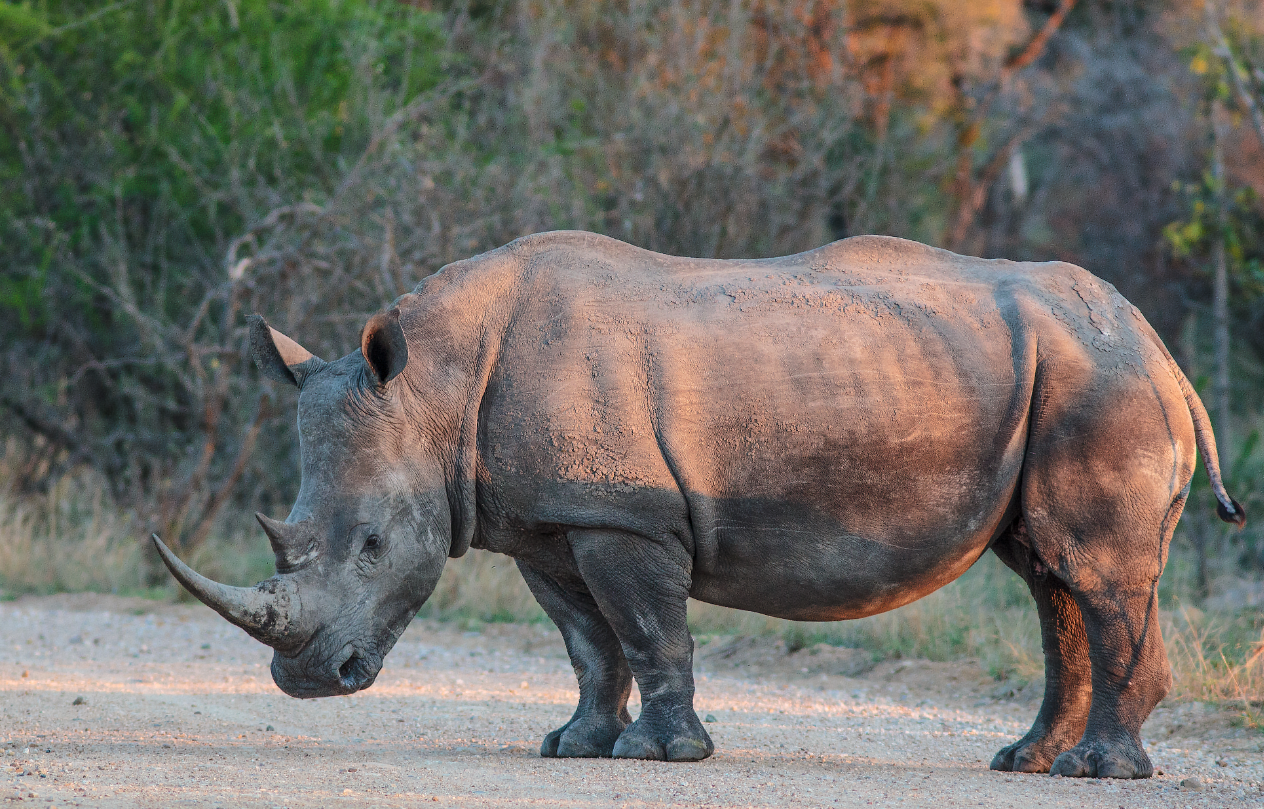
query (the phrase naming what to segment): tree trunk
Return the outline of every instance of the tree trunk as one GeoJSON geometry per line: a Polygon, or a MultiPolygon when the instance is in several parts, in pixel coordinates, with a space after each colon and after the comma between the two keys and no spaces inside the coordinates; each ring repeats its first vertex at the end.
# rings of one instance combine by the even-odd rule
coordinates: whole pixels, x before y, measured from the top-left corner
{"type": "Polygon", "coordinates": [[[1227,260],[1225,247],[1227,222],[1223,154],[1223,111],[1218,103],[1213,106],[1211,118],[1213,129],[1212,174],[1216,204],[1217,225],[1213,246],[1214,275],[1213,286],[1213,336],[1215,360],[1213,391],[1217,444],[1222,463],[1227,466],[1232,463],[1230,432],[1230,346],[1228,300],[1229,296],[1227,260]]]}
{"type": "Polygon", "coordinates": [[[1209,535],[1214,535],[1215,529],[1209,525],[1209,520],[1199,513],[1194,520],[1189,521],[1190,539],[1195,552],[1195,598],[1200,603],[1206,600],[1210,595],[1210,575],[1208,563],[1208,543],[1209,535]]]}

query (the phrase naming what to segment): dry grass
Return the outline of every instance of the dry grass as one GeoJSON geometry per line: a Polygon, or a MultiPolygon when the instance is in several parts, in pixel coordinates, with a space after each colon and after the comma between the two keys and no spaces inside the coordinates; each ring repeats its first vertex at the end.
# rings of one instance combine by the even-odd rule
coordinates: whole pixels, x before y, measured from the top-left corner
{"type": "MultiPolygon", "coordinates": [[[[148,542],[149,532],[133,514],[119,509],[111,502],[106,486],[96,475],[88,471],[62,476],[45,494],[20,496],[8,484],[12,479],[0,455],[0,599],[31,593],[78,592],[85,591],[144,596],[163,599],[180,597],[148,542]]],[[[242,531],[221,531],[185,558],[203,573],[233,584],[251,583],[272,573],[272,559],[266,541],[242,531]]]]}
{"type": "Polygon", "coordinates": [[[1259,610],[1241,610],[1237,614],[1207,613],[1189,606],[1163,615],[1163,632],[1174,676],[1173,698],[1241,706],[1243,724],[1254,729],[1264,729],[1264,634],[1261,630],[1261,614],[1259,610]]]}
{"type": "Polygon", "coordinates": [[[539,622],[548,620],[524,582],[513,561],[510,557],[472,549],[464,557],[448,561],[437,588],[422,609],[421,616],[460,621],[472,627],[480,623],[503,622],[539,622]]]}
{"type": "Polygon", "coordinates": [[[47,494],[38,497],[18,498],[7,492],[0,494],[0,594],[9,595],[31,592],[42,593],[64,591],[138,592],[145,589],[140,545],[129,532],[132,522],[128,516],[106,507],[104,489],[89,479],[67,477],[58,481],[47,494]]]}
{"type": "MultiPolygon", "coordinates": [[[[690,603],[690,625],[697,636],[779,635],[791,651],[821,642],[868,650],[877,658],[977,659],[997,680],[1032,681],[1042,677],[1043,663],[1034,606],[1021,581],[989,554],[956,582],[919,601],[888,613],[854,621],[823,623],[792,622],[696,602],[690,603]]],[[[65,477],[45,495],[19,497],[0,485],[0,597],[64,591],[98,591],[174,599],[180,594],[157,567],[136,519],[113,508],[99,480],[84,474],[65,477]]],[[[1241,706],[1245,725],[1264,728],[1264,610],[1253,606],[1204,611],[1180,604],[1162,612],[1163,631],[1175,678],[1171,698],[1241,706]]],[[[477,550],[450,562],[421,616],[459,622],[472,629],[483,623],[548,621],[509,558],[477,550]]],[[[272,574],[267,544],[256,532],[217,532],[188,560],[199,569],[226,582],[245,584],[272,574]]]]}
{"type": "Polygon", "coordinates": [[[780,634],[790,651],[820,643],[864,649],[881,658],[900,657],[945,660],[974,657],[996,678],[1031,680],[1044,672],[1034,606],[1021,580],[988,555],[958,581],[918,601],[893,611],[857,620],[828,623],[794,622],[693,602],[690,609],[691,624],[696,634],[746,635],[751,634],[780,634]]]}

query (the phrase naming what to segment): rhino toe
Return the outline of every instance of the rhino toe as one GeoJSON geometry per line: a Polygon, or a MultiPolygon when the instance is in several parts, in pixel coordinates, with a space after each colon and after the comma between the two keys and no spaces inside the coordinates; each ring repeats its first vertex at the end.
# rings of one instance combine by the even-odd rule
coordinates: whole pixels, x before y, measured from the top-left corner
{"type": "Polygon", "coordinates": [[[1060,754],[1051,765],[1050,775],[1068,777],[1092,777],[1095,773],[1088,759],[1081,750],[1073,749],[1060,754]]]}
{"type": "Polygon", "coordinates": [[[652,737],[648,737],[643,734],[632,732],[635,724],[620,736],[613,747],[612,754],[613,758],[622,758],[646,760],[665,760],[666,752],[662,744],[652,737]]]}
{"type": "Polygon", "coordinates": [[[1049,772],[1053,756],[1039,754],[1035,751],[1021,751],[1015,754],[1010,771],[1021,773],[1044,773],[1049,772]]]}
{"type": "Polygon", "coordinates": [[[1013,762],[1015,750],[1020,746],[1021,742],[1002,748],[994,757],[989,766],[990,770],[1008,772],[1013,770],[1013,762]]]}
{"type": "Polygon", "coordinates": [[[1049,772],[1053,762],[1061,752],[1069,747],[1069,743],[1058,744],[1057,740],[1050,736],[1046,735],[1032,740],[1026,737],[1000,750],[989,765],[992,770],[1023,773],[1040,773],[1049,772]]]}
{"type": "Polygon", "coordinates": [[[595,758],[606,758],[611,757],[617,741],[628,724],[615,716],[603,716],[601,717],[584,717],[572,722],[562,731],[557,747],[557,756],[562,757],[595,758]]]}
{"type": "Polygon", "coordinates": [[[540,757],[547,758],[559,757],[558,750],[561,737],[567,726],[564,726],[548,733],[542,743],[540,751],[540,757]]]}
{"type": "Polygon", "coordinates": [[[714,747],[709,738],[704,739],[690,738],[674,738],[665,745],[666,759],[670,761],[697,761],[705,759],[713,753],[714,747]]]}

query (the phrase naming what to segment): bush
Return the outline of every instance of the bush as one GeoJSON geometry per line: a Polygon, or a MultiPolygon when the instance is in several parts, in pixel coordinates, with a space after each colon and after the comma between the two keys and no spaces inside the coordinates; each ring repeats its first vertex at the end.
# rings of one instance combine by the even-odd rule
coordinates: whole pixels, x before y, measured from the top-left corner
{"type": "MultiPolygon", "coordinates": [[[[337,200],[392,117],[410,112],[443,79],[444,41],[440,17],[391,0],[379,2],[236,0],[210,4],[141,0],[107,5],[69,1],[0,6],[0,261],[0,336],[7,350],[0,396],[12,424],[35,436],[23,474],[28,481],[51,482],[64,470],[84,463],[102,472],[119,499],[145,505],[151,523],[177,541],[199,542],[239,482],[250,477],[254,440],[273,412],[242,367],[243,313],[258,310],[287,314],[244,269],[266,249],[261,230],[290,228],[337,200]]],[[[350,304],[357,312],[372,312],[383,300],[377,295],[350,304]]]]}
{"type": "MultiPolygon", "coordinates": [[[[15,475],[30,487],[48,487],[67,470],[85,465],[99,474],[119,504],[177,545],[201,545],[219,514],[288,508],[298,480],[292,396],[260,384],[244,357],[246,314],[257,312],[326,358],[348,352],[365,317],[442,265],[535,231],[566,227],[596,230],[663,252],[714,257],[784,255],[860,230],[937,241],[969,186],[981,208],[967,248],[992,255],[1077,261],[1122,287],[1169,338],[1206,293],[1194,267],[1166,261],[1160,233],[1182,209],[1170,180],[1199,169],[1199,121],[1178,103],[1189,70],[1167,32],[1182,15],[1131,15],[1115,5],[1078,5],[1041,57],[1015,73],[1004,69],[1049,17],[1029,3],[753,1],[656,0],[639,4],[514,0],[469,4],[443,1],[445,16],[391,0],[234,0],[205,4],[134,0],[113,4],[44,0],[0,6],[0,422],[25,442],[15,475]],[[1011,140],[1019,161],[998,161],[1011,140]]],[[[1256,534],[1235,555],[1260,555],[1256,534]]]]}

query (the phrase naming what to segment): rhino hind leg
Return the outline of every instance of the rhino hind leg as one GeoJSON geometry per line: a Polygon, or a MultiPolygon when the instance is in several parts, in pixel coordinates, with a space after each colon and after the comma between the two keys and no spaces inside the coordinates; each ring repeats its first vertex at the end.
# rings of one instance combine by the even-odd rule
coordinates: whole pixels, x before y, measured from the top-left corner
{"type": "Polygon", "coordinates": [[[693,643],[687,627],[687,601],[690,582],[691,560],[679,542],[659,542],[627,532],[604,530],[575,530],[567,535],[581,575],[618,638],[642,696],[641,715],[623,731],[612,749],[613,757],[651,760],[694,761],[710,757],[715,747],[694,710],[693,643]]]}
{"type": "MultiPolygon", "coordinates": [[[[1157,572],[1151,581],[1138,582],[1107,568],[1082,577],[1071,576],[1063,566],[1060,577],[1070,578],[1047,587],[1044,609],[1062,613],[1053,618],[1071,628],[1081,618],[1088,654],[1075,642],[1057,642],[1059,659],[1055,667],[1063,678],[1053,689],[1047,686],[1046,699],[1030,734],[1011,749],[1002,750],[993,763],[993,768],[1027,771],[1044,771],[1065,777],[1149,778],[1154,769],[1140,739],[1141,726],[1171,686],[1171,674],[1158,623],[1157,572]],[[1083,734],[1069,750],[1063,748],[1082,720],[1083,734]],[[1081,699],[1091,694],[1086,720],[1081,719],[1081,699]],[[1091,670],[1091,689],[1084,689],[1081,678],[1091,670]],[[1052,698],[1055,707],[1046,714],[1052,698]]],[[[1065,633],[1073,640],[1079,632],[1065,633]]],[[[1042,633],[1047,619],[1042,613],[1042,633]]],[[[1055,576],[1050,570],[1046,582],[1055,576]]]]}
{"type": "Polygon", "coordinates": [[[1153,766],[1141,743],[1140,732],[1142,724],[1171,686],[1171,672],[1158,626],[1157,583],[1149,587],[1117,587],[1108,592],[1077,593],[1077,599],[1084,617],[1093,665],[1093,696],[1086,729],[1080,742],[1057,757],[1049,769],[1051,774],[1072,777],[1125,778],[1149,778],[1153,773],[1153,766]]]}
{"type": "Polygon", "coordinates": [[[561,632],[579,683],[580,696],[578,705],[571,719],[545,737],[540,750],[541,757],[609,758],[617,740],[631,721],[626,707],[633,678],[617,637],[590,594],[580,587],[566,587],[553,578],[518,560],[518,567],[534,596],[561,632]]]}
{"type": "Polygon", "coordinates": [[[1086,728],[1092,693],[1088,642],[1079,608],[1066,585],[1052,575],[1031,550],[1023,520],[1019,518],[1011,529],[993,545],[993,550],[1003,562],[1024,579],[1036,603],[1045,660],[1045,694],[1033,725],[1026,735],[997,753],[990,765],[993,770],[1033,773],[1048,772],[1056,757],[1076,744],[1086,728]]]}
{"type": "Polygon", "coordinates": [[[1187,408],[1171,382],[1155,375],[1152,382],[1117,372],[1086,382],[1082,367],[1069,362],[1048,372],[1070,377],[1047,387],[1030,433],[1022,487],[1023,514],[1032,551],[1069,592],[1082,618],[1091,670],[1091,703],[1082,738],[1052,761],[1050,774],[1073,777],[1147,778],[1154,772],[1139,735],[1143,724],[1173,682],[1158,623],[1157,590],[1172,534],[1182,511],[1193,466],[1194,433],[1188,419],[1177,418],[1187,408]]]}

